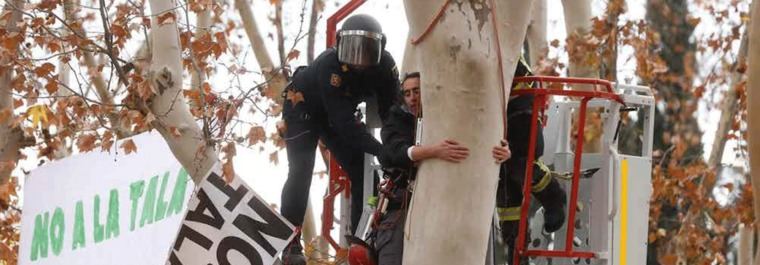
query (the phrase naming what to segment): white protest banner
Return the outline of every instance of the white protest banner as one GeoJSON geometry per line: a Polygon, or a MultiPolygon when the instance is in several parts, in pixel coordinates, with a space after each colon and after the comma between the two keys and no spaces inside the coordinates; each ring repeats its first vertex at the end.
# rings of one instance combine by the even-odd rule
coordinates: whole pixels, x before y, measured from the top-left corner
{"type": "Polygon", "coordinates": [[[295,235],[295,227],[277,213],[252,190],[239,176],[235,176],[229,184],[223,179],[220,167],[217,164],[201,183],[188,204],[188,209],[166,263],[172,265],[217,264],[221,265],[238,264],[267,265],[273,264],[276,256],[295,235]]]}
{"type": "Polygon", "coordinates": [[[74,156],[58,161],[54,161],[32,171],[24,186],[24,196],[19,265],[57,264],[162,264],[168,257],[166,250],[172,244],[186,208],[186,201],[193,189],[193,185],[186,172],[174,158],[164,140],[157,134],[145,133],[132,138],[138,148],[136,153],[128,155],[95,151],[74,156]]]}

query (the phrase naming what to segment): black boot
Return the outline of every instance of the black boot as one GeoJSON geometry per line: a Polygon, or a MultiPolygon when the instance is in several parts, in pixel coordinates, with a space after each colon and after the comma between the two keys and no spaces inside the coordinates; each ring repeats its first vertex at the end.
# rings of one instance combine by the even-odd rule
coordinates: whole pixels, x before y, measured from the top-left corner
{"type": "MultiPolygon", "coordinates": [[[[507,248],[506,252],[507,254],[507,264],[512,264],[514,257],[515,245],[517,238],[519,226],[519,221],[504,221],[500,222],[501,232],[502,238],[507,248]]],[[[528,258],[521,258],[519,265],[528,265],[528,258]]],[[[526,246],[530,239],[526,237],[526,246]]],[[[529,231],[527,234],[530,235],[529,231]]]]}
{"type": "Polygon", "coordinates": [[[561,228],[565,222],[566,216],[565,218],[566,198],[566,193],[559,184],[556,179],[551,179],[550,183],[543,189],[533,193],[537,200],[541,203],[544,208],[544,229],[549,233],[555,232],[561,228]]]}
{"type": "Polygon", "coordinates": [[[282,265],[306,265],[306,259],[303,253],[303,248],[300,242],[300,233],[290,242],[283,252],[282,257],[282,265]]]}

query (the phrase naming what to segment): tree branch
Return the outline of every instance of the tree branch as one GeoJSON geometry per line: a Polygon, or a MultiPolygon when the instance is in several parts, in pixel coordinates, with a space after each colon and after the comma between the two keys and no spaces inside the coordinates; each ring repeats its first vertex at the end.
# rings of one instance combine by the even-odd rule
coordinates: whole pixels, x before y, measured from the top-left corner
{"type": "MultiPolygon", "coordinates": [[[[113,97],[111,93],[108,89],[105,81],[101,74],[96,70],[98,67],[94,56],[91,52],[85,51],[82,54],[84,58],[84,62],[87,67],[88,73],[92,79],[92,83],[102,103],[106,105],[114,105],[113,97]]],[[[115,112],[109,112],[106,115],[114,131],[118,138],[121,138],[130,133],[120,126],[120,120],[118,116],[115,112]]],[[[75,21],[78,19],[76,14],[73,0],[64,0],[64,15],[67,21],[75,21]]],[[[73,33],[79,36],[85,36],[84,31],[81,27],[77,28],[73,28],[69,26],[69,30],[73,33]]],[[[108,49],[98,48],[98,50],[104,51],[108,54],[115,68],[118,64],[111,52],[108,52],[108,49]]],[[[101,9],[101,15],[105,23],[106,18],[101,9]]],[[[120,76],[122,80],[126,81],[126,76],[120,76]]],[[[105,6],[103,1],[101,0],[101,7],[105,6]]],[[[112,44],[109,44],[109,49],[112,49],[112,44]]],[[[67,22],[59,18],[63,23],[67,22]]],[[[106,32],[107,30],[107,24],[105,24],[106,32]]],[[[121,74],[123,75],[123,68],[121,74]]]]}
{"type": "MultiPolygon", "coordinates": [[[[8,183],[12,173],[20,157],[20,151],[24,137],[23,133],[19,128],[12,126],[15,119],[14,108],[12,97],[12,90],[11,83],[13,72],[10,68],[0,73],[0,113],[4,112],[8,112],[8,117],[4,120],[0,122],[0,185],[8,183]]],[[[16,8],[10,8],[24,4],[22,0],[9,0],[4,8],[2,14],[3,18],[9,11],[11,13],[4,27],[7,32],[18,32],[18,25],[22,20],[22,13],[16,8]]],[[[6,62],[5,58],[12,58],[14,54],[8,54],[9,56],[0,56],[3,60],[0,63],[5,66],[6,62]]]]}
{"type": "Polygon", "coordinates": [[[273,81],[268,84],[267,88],[272,99],[279,104],[281,104],[283,100],[279,96],[283,90],[287,82],[281,70],[278,70],[274,65],[259,31],[256,21],[251,8],[245,0],[235,0],[235,6],[238,10],[243,23],[244,28],[251,44],[254,54],[262,72],[267,80],[271,79],[273,81]]]}
{"type": "Polygon", "coordinates": [[[322,7],[324,4],[323,0],[313,0],[312,3],[310,19],[309,24],[309,28],[307,42],[307,63],[311,64],[314,59],[315,53],[315,47],[316,31],[318,20],[320,16],[322,7]]]}
{"type": "Polygon", "coordinates": [[[727,137],[737,113],[738,104],[737,97],[738,97],[736,88],[742,81],[744,74],[737,71],[739,67],[746,66],[746,61],[748,50],[748,40],[747,31],[745,30],[740,43],[740,48],[734,64],[732,67],[729,86],[721,103],[721,117],[718,125],[708,161],[708,166],[716,170],[721,163],[727,140],[727,137]]]}

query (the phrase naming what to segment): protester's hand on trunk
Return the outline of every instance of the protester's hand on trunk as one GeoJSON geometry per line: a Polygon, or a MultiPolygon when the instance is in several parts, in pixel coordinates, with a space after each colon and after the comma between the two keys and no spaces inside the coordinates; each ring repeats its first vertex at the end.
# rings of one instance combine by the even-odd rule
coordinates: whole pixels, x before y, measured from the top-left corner
{"type": "Polygon", "coordinates": [[[495,159],[495,163],[500,164],[507,160],[511,158],[511,150],[509,149],[508,142],[505,140],[501,140],[500,145],[495,146],[492,151],[493,158],[495,159]]]}
{"type": "Polygon", "coordinates": [[[459,143],[453,140],[448,139],[434,145],[435,150],[435,157],[447,161],[457,163],[465,159],[469,156],[469,149],[465,147],[459,143]]]}

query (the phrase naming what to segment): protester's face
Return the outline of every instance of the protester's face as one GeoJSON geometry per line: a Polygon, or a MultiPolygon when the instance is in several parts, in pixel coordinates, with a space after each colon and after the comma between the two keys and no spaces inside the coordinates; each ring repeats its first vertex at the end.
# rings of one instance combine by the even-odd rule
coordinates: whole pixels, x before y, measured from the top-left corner
{"type": "Polygon", "coordinates": [[[405,80],[402,86],[404,99],[406,104],[409,108],[412,113],[417,114],[421,107],[420,86],[420,78],[409,78],[405,80]]]}

